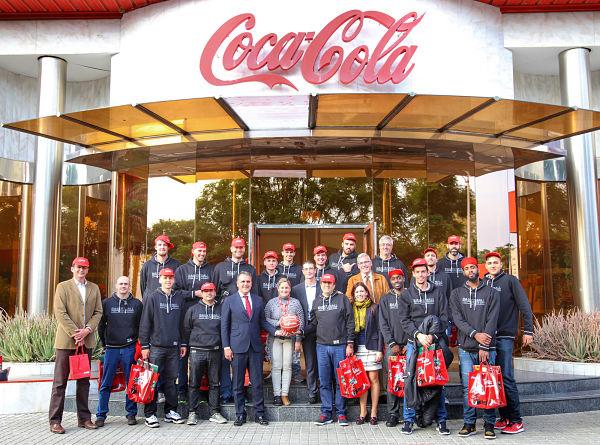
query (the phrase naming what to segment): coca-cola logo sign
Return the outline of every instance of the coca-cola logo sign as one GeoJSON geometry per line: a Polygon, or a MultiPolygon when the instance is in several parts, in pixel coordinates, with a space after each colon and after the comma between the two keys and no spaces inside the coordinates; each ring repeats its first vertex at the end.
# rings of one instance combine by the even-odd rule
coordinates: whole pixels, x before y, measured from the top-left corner
{"type": "Polygon", "coordinates": [[[298,89],[286,75],[293,68],[299,65],[301,74],[305,81],[312,84],[322,84],[338,73],[340,82],[346,85],[360,78],[367,84],[377,83],[384,84],[389,82],[399,84],[408,77],[414,68],[413,58],[418,46],[404,43],[415,27],[420,23],[424,16],[411,12],[398,19],[382,12],[351,10],[337,16],[318,32],[290,32],[280,37],[274,33],[268,33],[258,38],[251,33],[257,21],[252,13],[240,14],[225,22],[209,39],[200,57],[200,70],[203,77],[211,84],[220,86],[251,82],[260,82],[272,88],[277,85],[285,85],[298,89]],[[372,47],[360,42],[360,36],[368,19],[383,26],[384,31],[376,45],[372,47]],[[235,71],[239,66],[256,73],[225,79],[219,78],[212,69],[219,59],[226,71],[235,71]],[[335,43],[336,38],[349,45],[343,47],[335,43]],[[351,43],[356,45],[350,50],[351,43]]]}

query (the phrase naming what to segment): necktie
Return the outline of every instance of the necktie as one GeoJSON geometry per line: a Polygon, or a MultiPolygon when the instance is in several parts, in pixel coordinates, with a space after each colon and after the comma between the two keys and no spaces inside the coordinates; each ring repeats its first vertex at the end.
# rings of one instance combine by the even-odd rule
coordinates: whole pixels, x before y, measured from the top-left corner
{"type": "Polygon", "coordinates": [[[371,275],[365,275],[363,281],[363,282],[367,287],[372,296],[373,296],[373,288],[371,279],[371,275]]]}
{"type": "Polygon", "coordinates": [[[244,295],[243,298],[244,298],[245,308],[249,318],[251,318],[252,312],[252,311],[248,295],[244,295]]]}

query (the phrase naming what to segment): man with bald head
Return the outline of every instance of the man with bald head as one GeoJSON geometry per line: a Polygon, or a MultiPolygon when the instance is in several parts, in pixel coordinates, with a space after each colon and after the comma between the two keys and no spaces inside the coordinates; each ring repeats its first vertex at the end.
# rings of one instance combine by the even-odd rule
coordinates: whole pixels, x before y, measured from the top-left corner
{"type": "MultiPolygon", "coordinates": [[[[100,386],[98,408],[96,416],[96,426],[103,427],[108,413],[108,406],[113,380],[118,368],[122,369],[125,375],[126,382],[128,382],[131,365],[134,364],[135,346],[138,339],[138,333],[143,307],[141,301],[133,297],[129,278],[126,276],[122,276],[117,279],[116,290],[111,297],[104,300],[102,304],[103,308],[103,314],[98,328],[101,343],[105,350],[102,380],[100,386]]],[[[136,425],[137,404],[126,397],[127,421],[129,425],[136,425]]]]}

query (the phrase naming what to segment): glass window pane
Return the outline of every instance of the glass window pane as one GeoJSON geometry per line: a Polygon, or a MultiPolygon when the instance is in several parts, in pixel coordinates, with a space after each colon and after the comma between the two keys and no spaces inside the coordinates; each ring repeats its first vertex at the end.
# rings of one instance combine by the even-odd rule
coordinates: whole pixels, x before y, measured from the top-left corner
{"type": "Polygon", "coordinates": [[[317,117],[316,123],[317,127],[332,126],[363,126],[374,127],[378,125],[383,119],[406,95],[402,94],[325,94],[319,96],[318,100],[317,117]]]}

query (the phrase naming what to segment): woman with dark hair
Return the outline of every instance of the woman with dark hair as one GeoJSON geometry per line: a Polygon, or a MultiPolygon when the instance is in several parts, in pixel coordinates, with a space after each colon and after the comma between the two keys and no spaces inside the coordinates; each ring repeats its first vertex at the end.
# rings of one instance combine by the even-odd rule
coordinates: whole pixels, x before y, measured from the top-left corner
{"type": "Polygon", "coordinates": [[[296,299],[291,297],[291,282],[287,277],[283,277],[278,280],[276,285],[277,293],[277,298],[273,298],[266,303],[265,310],[266,321],[277,328],[274,336],[270,336],[268,341],[271,346],[272,372],[272,380],[274,396],[274,405],[278,406],[291,404],[288,397],[292,373],[292,364],[293,352],[301,350],[302,335],[304,328],[304,313],[300,302],[296,299]]]}
{"type": "MultiPolygon", "coordinates": [[[[355,345],[356,357],[361,360],[368,375],[371,385],[371,413],[369,422],[372,426],[377,424],[377,416],[380,391],[379,372],[382,368],[383,348],[383,338],[379,330],[378,315],[378,305],[374,302],[366,284],[359,282],[352,287],[352,304],[354,312],[355,332],[355,345]]],[[[360,396],[360,414],[356,422],[359,426],[365,423],[367,415],[367,402],[369,391],[360,396]]]]}

